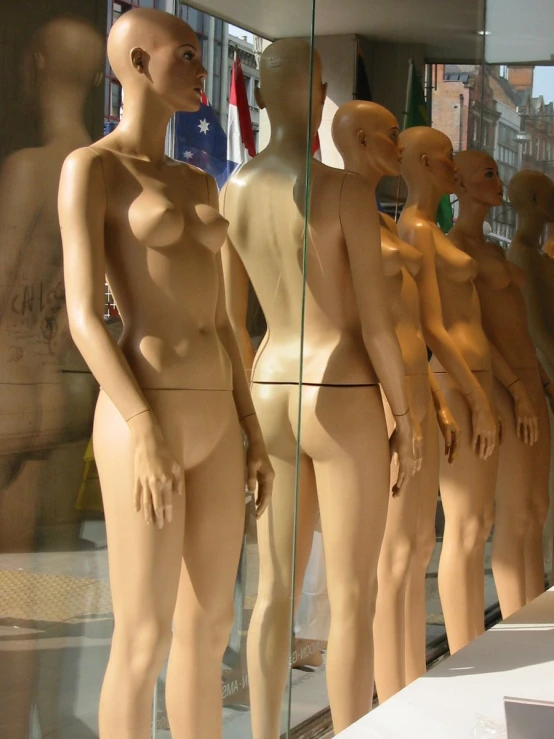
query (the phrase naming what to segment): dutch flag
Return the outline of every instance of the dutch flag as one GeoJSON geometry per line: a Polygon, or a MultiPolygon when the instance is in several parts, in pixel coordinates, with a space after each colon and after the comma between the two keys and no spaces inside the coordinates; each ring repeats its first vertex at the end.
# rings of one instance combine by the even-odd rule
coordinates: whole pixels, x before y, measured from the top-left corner
{"type": "Polygon", "coordinates": [[[255,143],[245,82],[241,64],[237,53],[233,63],[228,113],[227,148],[228,173],[229,175],[238,167],[256,155],[255,143]]]}

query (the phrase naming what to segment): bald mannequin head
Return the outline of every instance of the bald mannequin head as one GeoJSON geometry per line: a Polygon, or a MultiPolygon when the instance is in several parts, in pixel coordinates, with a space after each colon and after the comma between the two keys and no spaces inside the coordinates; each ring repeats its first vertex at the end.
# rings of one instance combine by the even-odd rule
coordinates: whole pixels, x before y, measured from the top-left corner
{"type": "Polygon", "coordinates": [[[476,201],[487,207],[500,206],[503,200],[503,186],[499,174],[497,164],[493,158],[485,152],[474,150],[467,150],[456,154],[454,161],[457,172],[456,193],[462,205],[467,200],[476,201]]]}
{"type": "Polygon", "coordinates": [[[312,114],[312,126],[315,132],[319,126],[326,94],[326,86],[322,81],[322,68],[320,56],[317,51],[313,49],[313,76],[312,85],[310,90],[310,67],[312,48],[308,41],[285,39],[273,43],[264,50],[260,62],[260,86],[256,91],[256,98],[260,109],[266,109],[272,124],[306,126],[308,117],[311,92],[312,114]]]}
{"type": "Polygon", "coordinates": [[[25,72],[30,93],[34,87],[32,80],[42,85],[47,81],[52,85],[81,88],[85,94],[92,87],[101,83],[103,76],[104,48],[104,40],[91,24],[81,19],[61,16],[53,19],[39,28],[33,35],[27,47],[25,55],[25,72]]]}
{"type": "Polygon", "coordinates": [[[519,217],[526,216],[542,219],[548,222],[554,222],[554,182],[543,173],[529,170],[522,170],[514,175],[509,184],[508,191],[508,196],[519,217]]]}
{"type": "Polygon", "coordinates": [[[396,175],[400,173],[401,152],[398,145],[399,125],[393,114],[381,105],[365,101],[350,101],[341,106],[336,113],[332,125],[332,138],[345,163],[346,170],[361,172],[359,168],[371,168],[376,176],[396,175]]]}
{"type": "Polygon", "coordinates": [[[108,39],[108,60],[126,95],[148,95],[158,97],[174,111],[193,111],[199,108],[201,91],[206,72],[201,62],[201,51],[198,39],[193,30],[181,19],[168,13],[151,9],[134,9],[123,14],[112,27],[108,39]]]}
{"type": "Polygon", "coordinates": [[[430,127],[421,127],[408,128],[400,134],[400,145],[402,149],[402,159],[401,172],[410,189],[422,184],[428,185],[436,189],[442,195],[454,192],[455,182],[455,169],[453,161],[453,148],[450,139],[443,133],[430,127]]]}

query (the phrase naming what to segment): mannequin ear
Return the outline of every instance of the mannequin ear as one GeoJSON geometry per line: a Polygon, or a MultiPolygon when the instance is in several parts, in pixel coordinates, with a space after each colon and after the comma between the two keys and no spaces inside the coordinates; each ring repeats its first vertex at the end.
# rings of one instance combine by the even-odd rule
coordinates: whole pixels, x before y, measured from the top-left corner
{"type": "Polygon", "coordinates": [[[133,66],[140,74],[144,74],[145,72],[146,55],[143,49],[136,47],[131,50],[130,54],[131,62],[133,66]]]}
{"type": "Polygon", "coordinates": [[[429,167],[430,165],[429,158],[427,154],[422,154],[420,160],[421,162],[424,167],[429,167]]]}
{"type": "Polygon", "coordinates": [[[457,188],[464,192],[467,192],[467,188],[462,174],[458,169],[456,172],[456,184],[457,188]]]}
{"type": "Polygon", "coordinates": [[[367,145],[367,136],[364,130],[362,129],[361,129],[357,131],[356,136],[358,142],[361,146],[366,147],[367,145]]]}
{"type": "Polygon", "coordinates": [[[530,194],[530,199],[534,206],[535,205],[536,206],[538,201],[537,194],[535,190],[532,190],[530,194]]]}
{"type": "Polygon", "coordinates": [[[100,87],[104,78],[104,73],[102,72],[98,72],[94,79],[93,83],[93,87],[96,88],[100,87]]]}
{"type": "Polygon", "coordinates": [[[43,54],[40,52],[33,52],[33,58],[34,66],[35,70],[40,71],[44,70],[45,66],[45,60],[43,54]]]}
{"type": "Polygon", "coordinates": [[[262,110],[266,107],[261,87],[257,86],[256,85],[254,92],[255,101],[256,101],[258,108],[262,110]]]}

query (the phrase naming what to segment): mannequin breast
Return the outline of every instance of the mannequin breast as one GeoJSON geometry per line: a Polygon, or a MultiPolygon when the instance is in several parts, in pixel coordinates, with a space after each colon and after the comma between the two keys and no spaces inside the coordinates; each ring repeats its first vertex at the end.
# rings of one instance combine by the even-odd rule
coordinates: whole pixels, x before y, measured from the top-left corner
{"type": "MultiPolygon", "coordinates": [[[[486,334],[514,370],[537,367],[536,354],[528,327],[527,315],[520,285],[524,282],[521,270],[508,262],[502,249],[486,242],[474,245],[470,244],[466,245],[471,254],[475,256],[478,264],[478,275],[475,283],[480,301],[483,326],[486,334]]],[[[464,244],[460,242],[460,247],[464,249],[464,244]]]]}
{"type": "Polygon", "coordinates": [[[427,351],[421,328],[418,289],[412,273],[417,273],[420,265],[421,258],[414,248],[403,242],[386,228],[382,226],[381,233],[382,254],[387,284],[387,294],[395,329],[401,349],[407,375],[422,375],[427,383],[427,351]]]}
{"type": "MultiPolygon", "coordinates": [[[[300,348],[303,284],[304,209],[304,171],[288,168],[276,157],[262,153],[242,168],[228,183],[224,203],[224,212],[230,223],[230,239],[247,271],[265,316],[268,330],[257,354],[252,377],[255,382],[298,383],[300,375],[300,348]]],[[[307,251],[307,277],[305,311],[303,381],[307,383],[340,385],[377,384],[377,379],[363,343],[359,313],[339,217],[340,194],[344,173],[314,162],[312,166],[311,197],[307,251]]],[[[376,217],[376,239],[380,237],[376,217]]]]}
{"type": "MultiPolygon", "coordinates": [[[[472,371],[490,370],[490,350],[482,325],[479,298],[473,281],[477,274],[477,262],[459,249],[433,223],[433,228],[436,251],[436,270],[441,302],[444,325],[472,371]]],[[[438,361],[434,358],[434,366],[440,370],[438,361]]]]}
{"type": "Polygon", "coordinates": [[[206,175],[194,168],[169,161],[166,166],[159,168],[145,161],[96,146],[92,148],[102,160],[107,196],[105,223],[105,254],[106,274],[124,325],[120,345],[142,388],[202,389],[219,390],[230,389],[232,385],[230,361],[217,335],[216,308],[219,292],[219,277],[216,257],[224,241],[228,224],[209,204],[209,193],[206,175]]]}

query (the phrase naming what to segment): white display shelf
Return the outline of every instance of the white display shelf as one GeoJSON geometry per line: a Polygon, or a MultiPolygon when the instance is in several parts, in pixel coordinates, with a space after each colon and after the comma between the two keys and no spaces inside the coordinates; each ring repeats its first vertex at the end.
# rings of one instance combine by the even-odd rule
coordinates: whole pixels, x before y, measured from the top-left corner
{"type": "Polygon", "coordinates": [[[482,739],[506,736],[503,700],[505,696],[550,701],[554,701],[554,587],[508,619],[500,623],[455,655],[446,659],[429,672],[346,730],[335,735],[341,739],[482,739]]]}

